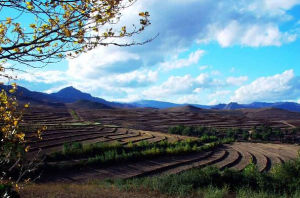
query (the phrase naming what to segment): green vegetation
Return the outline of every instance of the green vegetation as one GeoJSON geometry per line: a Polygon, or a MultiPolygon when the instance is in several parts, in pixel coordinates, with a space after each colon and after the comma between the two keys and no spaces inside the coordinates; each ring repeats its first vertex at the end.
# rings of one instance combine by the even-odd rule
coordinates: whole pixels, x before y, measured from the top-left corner
{"type": "Polygon", "coordinates": [[[213,127],[199,126],[192,126],[176,125],[178,126],[171,127],[169,128],[168,133],[173,134],[188,136],[200,137],[211,136],[216,136],[229,138],[236,139],[238,138],[238,134],[240,134],[244,132],[242,129],[236,128],[231,128],[224,130],[217,129],[213,127]],[[225,132],[225,136],[224,134],[225,132]]]}
{"type": "Polygon", "coordinates": [[[133,190],[146,189],[158,192],[172,196],[178,196],[185,197],[189,195],[196,194],[200,195],[204,193],[206,197],[222,197],[229,192],[233,192],[237,193],[238,197],[297,197],[300,192],[300,154],[299,158],[294,161],[290,161],[276,166],[268,173],[262,172],[264,173],[259,172],[255,165],[253,164],[248,165],[242,172],[226,169],[222,171],[215,167],[206,167],[202,169],[194,169],[175,175],[164,175],[156,177],[134,178],[136,179],[108,181],[124,190],[133,190]]]}
{"type": "Polygon", "coordinates": [[[176,125],[178,126],[171,127],[169,128],[168,133],[173,134],[189,136],[201,137],[202,136],[215,136],[218,132],[218,130],[214,128],[210,127],[200,126],[198,127],[192,126],[176,125]]]}
{"type": "Polygon", "coordinates": [[[53,153],[46,158],[47,162],[52,162],[72,160],[78,159],[70,163],[60,163],[52,165],[48,164],[47,167],[51,169],[62,169],[78,167],[91,166],[104,166],[123,162],[143,160],[144,159],[150,159],[154,157],[168,156],[173,155],[180,155],[188,153],[192,153],[210,150],[215,148],[220,145],[226,143],[231,143],[234,139],[227,138],[219,140],[214,136],[205,136],[196,140],[192,140],[190,139],[173,143],[167,141],[163,141],[156,143],[149,143],[146,141],[142,141],[136,144],[129,143],[128,145],[124,145],[117,143],[113,144],[101,143],[82,145],[81,143],[77,143],[65,144],[62,152],[53,153]]]}
{"type": "Polygon", "coordinates": [[[77,113],[75,112],[77,111],[71,110],[70,109],[70,113],[73,119],[76,120],[80,120],[80,119],[77,113]]]}
{"type": "Polygon", "coordinates": [[[211,136],[224,137],[247,141],[250,137],[250,139],[256,141],[277,141],[289,143],[295,143],[296,136],[300,129],[297,128],[293,129],[289,129],[283,130],[279,128],[273,128],[267,125],[262,125],[253,127],[250,131],[245,129],[237,128],[219,129],[211,127],[203,126],[191,126],[177,125],[168,129],[168,133],[181,135],[198,137],[207,136],[211,136]],[[293,138],[288,139],[285,135],[289,135],[293,138]]]}
{"type": "MultiPolygon", "coordinates": [[[[284,137],[284,133],[280,128],[275,128],[275,129],[270,127],[266,125],[260,125],[262,126],[253,127],[251,130],[251,136],[250,134],[251,139],[256,140],[270,141],[272,139],[276,139],[281,141],[282,142],[284,137]]],[[[288,131],[284,132],[286,133],[288,133],[288,131]]]]}

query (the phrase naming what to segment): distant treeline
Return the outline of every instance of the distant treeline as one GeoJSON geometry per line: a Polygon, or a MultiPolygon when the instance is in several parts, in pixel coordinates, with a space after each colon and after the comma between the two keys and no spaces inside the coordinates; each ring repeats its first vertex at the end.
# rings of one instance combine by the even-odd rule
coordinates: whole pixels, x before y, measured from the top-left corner
{"type": "Polygon", "coordinates": [[[178,125],[169,128],[167,133],[188,136],[200,137],[207,136],[213,136],[231,138],[241,140],[250,140],[269,141],[273,140],[277,141],[286,142],[296,142],[297,134],[300,132],[299,128],[283,130],[279,128],[273,128],[267,125],[254,126],[251,130],[247,130],[239,128],[218,129],[213,127],[201,126],[190,126],[178,125]],[[290,137],[288,140],[285,135],[289,135],[290,137]]]}
{"type": "Polygon", "coordinates": [[[178,126],[171,127],[169,128],[168,133],[173,134],[188,136],[200,137],[215,136],[224,138],[224,137],[228,138],[232,138],[237,139],[237,138],[239,134],[243,134],[244,130],[239,128],[229,128],[225,130],[223,128],[223,130],[212,127],[202,126],[192,126],[176,125],[178,126]]]}

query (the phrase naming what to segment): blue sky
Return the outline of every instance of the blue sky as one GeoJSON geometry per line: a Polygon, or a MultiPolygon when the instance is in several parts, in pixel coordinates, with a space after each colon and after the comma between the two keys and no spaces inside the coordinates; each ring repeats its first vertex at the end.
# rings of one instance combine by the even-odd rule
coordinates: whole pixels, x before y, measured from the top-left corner
{"type": "Polygon", "coordinates": [[[126,10],[120,23],[130,25],[138,22],[138,12],[146,10],[150,12],[152,25],[141,35],[135,40],[145,40],[159,33],[159,37],[144,46],[136,46],[127,48],[111,47],[100,47],[75,59],[63,61],[54,65],[50,65],[42,69],[32,69],[27,73],[19,73],[18,78],[18,83],[32,90],[47,92],[54,92],[66,86],[73,86],[83,91],[108,100],[127,102],[144,99],[149,99],[183,103],[213,104],[233,102],[248,103],[255,101],[264,101],[268,102],[281,101],[291,101],[300,102],[300,10],[300,0],[224,0],[220,1],[204,0],[139,0],[135,5],[126,10]]]}

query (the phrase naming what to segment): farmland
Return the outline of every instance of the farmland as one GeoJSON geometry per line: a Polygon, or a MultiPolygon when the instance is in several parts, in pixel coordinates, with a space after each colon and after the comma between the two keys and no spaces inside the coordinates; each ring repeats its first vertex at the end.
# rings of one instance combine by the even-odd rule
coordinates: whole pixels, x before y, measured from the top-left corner
{"type": "Polygon", "coordinates": [[[113,124],[129,128],[133,128],[143,130],[167,132],[169,128],[176,125],[197,126],[204,126],[216,128],[221,130],[225,130],[229,128],[240,128],[245,130],[249,130],[255,126],[266,124],[274,128],[279,128],[283,130],[300,127],[299,118],[300,120],[300,113],[293,112],[277,109],[252,109],[230,110],[211,110],[201,109],[191,106],[183,106],[185,107],[180,107],[165,109],[149,109],[145,108],[141,109],[105,109],[97,111],[77,108],[77,113],[82,119],[98,122],[105,124],[113,124]]]}
{"type": "MultiPolygon", "coordinates": [[[[65,106],[55,107],[36,106],[30,109],[24,116],[25,123],[22,127],[27,131],[27,143],[31,148],[31,154],[41,149],[43,153],[48,155],[47,168],[51,171],[41,182],[84,182],[92,180],[115,179],[125,179],[146,176],[177,174],[196,167],[205,167],[210,165],[217,166],[220,170],[229,169],[241,171],[251,163],[255,164],[260,172],[268,172],[276,165],[296,158],[300,147],[295,144],[280,144],[276,141],[272,143],[254,142],[237,142],[230,144],[220,144],[226,136],[225,130],[238,127],[245,131],[249,130],[255,126],[268,123],[272,127],[284,130],[287,138],[291,129],[297,128],[298,113],[284,112],[275,109],[230,111],[204,110],[189,106],[180,108],[159,110],[155,109],[91,109],[76,108],[69,105],[65,106]],[[203,126],[218,129],[220,134],[214,133],[202,138],[185,136],[167,133],[169,128],[176,125],[193,126],[203,126]],[[68,144],[72,147],[75,142],[80,145],[81,152],[64,152],[68,144]],[[39,140],[33,132],[41,126],[46,126],[47,130],[43,132],[43,139],[39,140]],[[267,113],[273,116],[263,118],[258,115],[267,113]],[[90,148],[97,149],[92,152],[90,148]],[[106,145],[116,145],[110,147],[106,145]]],[[[300,133],[294,134],[294,140],[298,141],[300,133]]]]}

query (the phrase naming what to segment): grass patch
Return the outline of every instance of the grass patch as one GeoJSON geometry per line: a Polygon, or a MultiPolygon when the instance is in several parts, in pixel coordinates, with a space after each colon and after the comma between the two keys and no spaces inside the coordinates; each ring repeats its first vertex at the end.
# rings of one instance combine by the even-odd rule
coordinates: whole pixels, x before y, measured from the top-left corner
{"type": "Polygon", "coordinates": [[[229,192],[229,190],[226,186],[222,188],[218,188],[213,186],[208,186],[208,187],[204,189],[200,189],[198,192],[198,194],[204,198],[222,198],[226,196],[229,192]]]}
{"type": "Polygon", "coordinates": [[[73,119],[76,120],[80,120],[80,119],[76,111],[74,110],[70,110],[70,113],[73,119]]]}

